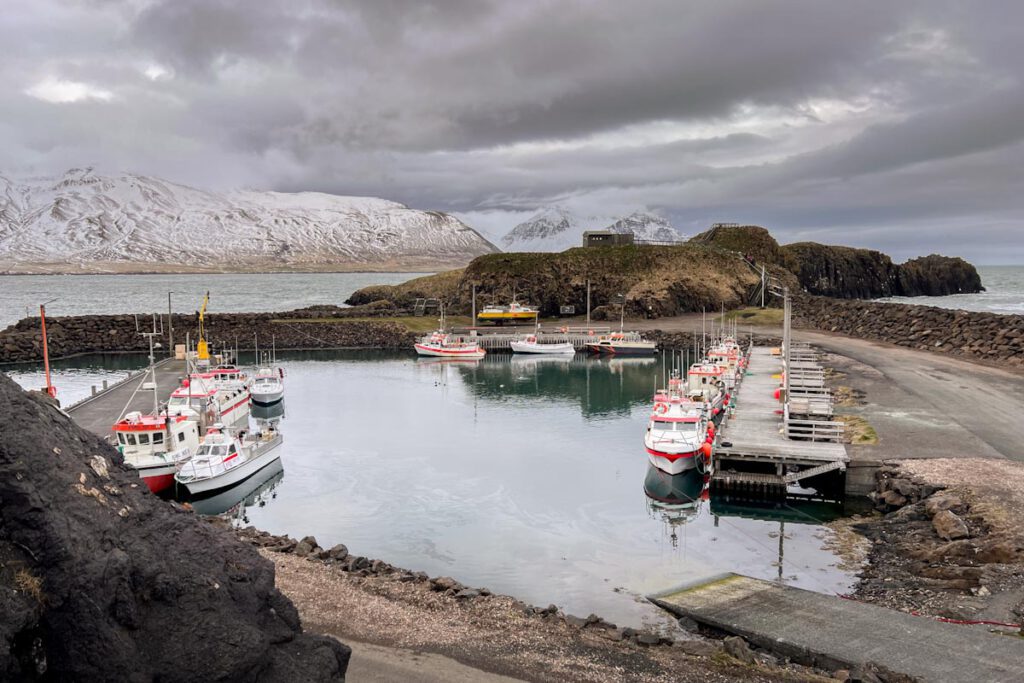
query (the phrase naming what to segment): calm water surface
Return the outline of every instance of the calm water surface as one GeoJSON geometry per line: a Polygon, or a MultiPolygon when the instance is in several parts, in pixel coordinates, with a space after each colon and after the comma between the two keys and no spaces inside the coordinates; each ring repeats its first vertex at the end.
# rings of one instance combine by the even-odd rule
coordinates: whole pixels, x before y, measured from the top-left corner
{"type": "Polygon", "coordinates": [[[171,303],[175,312],[188,313],[199,309],[204,292],[209,291],[211,296],[210,310],[216,312],[247,312],[282,311],[319,304],[340,305],[353,292],[367,285],[401,283],[423,273],[278,273],[274,274],[102,275],[48,275],[0,276],[0,330],[28,315],[38,315],[38,305],[52,299],[58,299],[47,306],[47,313],[54,316],[96,314],[166,312],[168,292],[173,292],[171,303]]]}
{"type": "MultiPolygon", "coordinates": [[[[812,521],[826,512],[784,507],[755,514],[789,519],[786,523],[749,518],[752,512],[720,500],[703,500],[701,477],[671,479],[649,470],[641,439],[660,362],[653,359],[540,359],[492,355],[481,362],[430,362],[405,354],[361,352],[290,354],[281,362],[287,374],[282,475],[275,472],[272,491],[239,490],[234,500],[259,496],[266,504],[245,509],[249,522],[264,530],[300,537],[312,533],[324,547],[343,541],[354,553],[514,595],[535,604],[556,603],[578,616],[594,612],[624,625],[660,621],[665,617],[640,596],[723,571],[734,571],[826,592],[846,592],[855,580],[822,545],[832,532],[812,521]],[[667,507],[647,494],[681,503],[667,507]]],[[[104,359],[93,359],[91,368],[56,373],[65,400],[73,390],[72,377],[91,383],[104,359]]],[[[23,368],[13,373],[19,382],[39,382],[39,376],[23,368]]],[[[226,496],[217,511],[233,504],[226,496]]]]}

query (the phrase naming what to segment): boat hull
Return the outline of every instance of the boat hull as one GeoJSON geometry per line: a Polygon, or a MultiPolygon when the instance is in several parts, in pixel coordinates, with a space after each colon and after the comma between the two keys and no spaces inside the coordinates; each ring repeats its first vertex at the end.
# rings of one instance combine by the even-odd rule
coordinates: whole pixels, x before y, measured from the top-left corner
{"type": "Polygon", "coordinates": [[[695,452],[675,454],[666,453],[647,447],[646,450],[648,454],[649,462],[657,469],[667,474],[674,475],[695,469],[697,465],[697,459],[703,455],[699,450],[695,452]]]}
{"type": "Polygon", "coordinates": [[[251,392],[251,400],[253,404],[266,407],[274,405],[280,402],[283,398],[283,388],[275,391],[265,392],[251,392]]]}
{"type": "Polygon", "coordinates": [[[274,441],[270,442],[254,457],[243,464],[211,477],[182,482],[176,476],[175,481],[184,486],[190,494],[204,494],[222,490],[232,487],[256,474],[280,458],[278,448],[283,440],[279,435],[274,441]]]}
{"type": "Polygon", "coordinates": [[[541,343],[532,344],[525,342],[514,341],[510,343],[511,348],[514,353],[529,354],[575,354],[575,348],[570,342],[552,343],[547,344],[541,343]]]}
{"type": "Polygon", "coordinates": [[[164,465],[138,469],[139,475],[151,492],[155,493],[159,493],[170,488],[174,482],[175,467],[173,463],[164,465]]]}
{"type": "Polygon", "coordinates": [[[473,359],[480,359],[484,357],[487,352],[483,349],[478,348],[472,349],[449,349],[421,344],[416,344],[415,349],[420,356],[431,357],[456,358],[473,359]]]}

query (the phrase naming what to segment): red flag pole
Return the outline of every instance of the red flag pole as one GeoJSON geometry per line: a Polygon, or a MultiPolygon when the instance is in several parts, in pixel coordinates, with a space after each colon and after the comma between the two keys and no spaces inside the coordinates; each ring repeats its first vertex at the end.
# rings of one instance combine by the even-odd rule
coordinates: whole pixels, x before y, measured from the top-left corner
{"type": "Polygon", "coordinates": [[[40,314],[42,330],[42,340],[44,364],[46,384],[46,391],[51,397],[56,398],[56,388],[52,386],[50,371],[48,353],[48,347],[45,317],[45,303],[40,306],[40,314]]]}

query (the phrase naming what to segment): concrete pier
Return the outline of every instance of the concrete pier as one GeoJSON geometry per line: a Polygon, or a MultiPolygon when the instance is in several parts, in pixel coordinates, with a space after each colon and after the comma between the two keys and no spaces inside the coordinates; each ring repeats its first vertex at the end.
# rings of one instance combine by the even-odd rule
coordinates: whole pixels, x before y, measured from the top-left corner
{"type": "Polygon", "coordinates": [[[806,664],[832,669],[847,668],[872,663],[899,674],[948,683],[1019,682],[1024,661],[1024,639],[1011,635],[990,632],[984,627],[949,624],[873,605],[734,574],[727,574],[648,597],[651,601],[677,615],[687,617],[706,627],[740,636],[755,645],[806,664]]]}
{"type": "MultiPolygon", "coordinates": [[[[137,410],[145,413],[152,410],[153,402],[152,391],[148,389],[137,389],[146,377],[146,372],[131,375],[128,379],[110,386],[65,410],[81,427],[105,438],[112,434],[111,426],[123,412],[137,410]]],[[[185,360],[165,359],[155,364],[155,372],[158,392],[161,402],[165,402],[170,393],[178,386],[180,380],[186,373],[185,360]]]]}

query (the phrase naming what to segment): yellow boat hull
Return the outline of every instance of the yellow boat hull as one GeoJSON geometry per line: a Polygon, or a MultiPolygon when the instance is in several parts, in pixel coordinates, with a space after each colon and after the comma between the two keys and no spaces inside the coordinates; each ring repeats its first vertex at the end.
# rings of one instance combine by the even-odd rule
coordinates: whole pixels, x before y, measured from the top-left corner
{"type": "Polygon", "coordinates": [[[487,321],[501,323],[511,321],[522,321],[526,320],[533,321],[537,319],[537,312],[509,312],[481,313],[476,317],[481,321],[487,321]]]}

